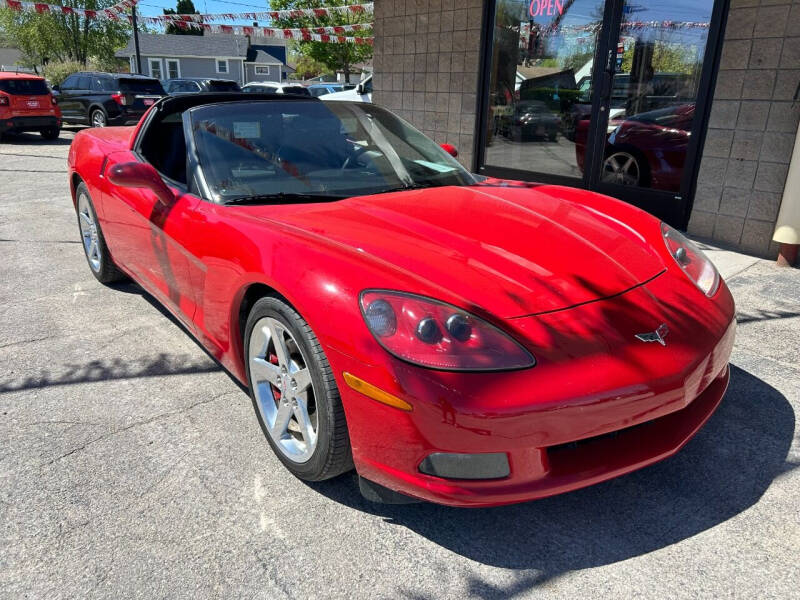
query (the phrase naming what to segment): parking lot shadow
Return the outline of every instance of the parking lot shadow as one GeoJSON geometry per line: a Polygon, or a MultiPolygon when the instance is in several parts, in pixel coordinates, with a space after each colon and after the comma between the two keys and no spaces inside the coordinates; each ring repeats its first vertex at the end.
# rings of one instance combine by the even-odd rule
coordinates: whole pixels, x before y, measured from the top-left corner
{"type": "Polygon", "coordinates": [[[677,456],[626,476],[574,492],[527,503],[488,509],[456,509],[429,504],[395,505],[371,504],[360,497],[353,473],[332,481],[310,484],[317,491],[352,508],[383,516],[387,522],[401,525],[458,554],[487,565],[524,571],[511,589],[500,589],[479,579],[470,582],[471,592],[478,597],[513,596],[567,571],[605,565],[657,550],[691,537],[728,520],[756,503],[776,477],[797,467],[786,460],[794,434],[795,416],[791,405],[780,392],[753,375],[733,366],[730,388],[718,410],[693,440],[677,456]]]}
{"type": "Polygon", "coordinates": [[[29,146],[33,145],[38,146],[69,146],[73,142],[71,138],[60,137],[53,140],[46,140],[38,134],[32,133],[21,133],[12,135],[7,134],[2,137],[1,145],[8,146],[29,146]]]}

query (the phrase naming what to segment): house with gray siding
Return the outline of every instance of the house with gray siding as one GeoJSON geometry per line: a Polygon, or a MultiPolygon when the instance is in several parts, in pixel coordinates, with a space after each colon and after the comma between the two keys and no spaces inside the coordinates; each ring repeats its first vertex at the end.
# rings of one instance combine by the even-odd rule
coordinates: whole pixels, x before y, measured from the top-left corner
{"type": "MultiPolygon", "coordinates": [[[[230,79],[242,85],[252,81],[282,81],[292,69],[286,65],[286,48],[284,40],[275,39],[253,38],[252,43],[248,37],[228,34],[196,36],[192,35],[140,34],[139,39],[142,74],[162,80],[173,78],[188,77],[230,79]]],[[[129,60],[131,72],[137,73],[134,42],[131,38],[124,49],[117,52],[115,56],[129,60]]]]}

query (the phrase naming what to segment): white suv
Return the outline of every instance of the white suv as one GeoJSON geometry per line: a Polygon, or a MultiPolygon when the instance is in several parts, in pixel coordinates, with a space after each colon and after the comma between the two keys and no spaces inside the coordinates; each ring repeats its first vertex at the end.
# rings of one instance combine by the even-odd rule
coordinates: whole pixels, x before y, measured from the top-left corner
{"type": "Polygon", "coordinates": [[[372,103],[372,74],[362,81],[353,89],[327,94],[319,98],[324,101],[351,101],[372,103]]]}
{"type": "Polygon", "coordinates": [[[298,84],[292,84],[273,82],[251,82],[242,87],[242,92],[255,93],[263,93],[286,94],[302,95],[309,96],[311,95],[309,91],[305,86],[298,84]]]}

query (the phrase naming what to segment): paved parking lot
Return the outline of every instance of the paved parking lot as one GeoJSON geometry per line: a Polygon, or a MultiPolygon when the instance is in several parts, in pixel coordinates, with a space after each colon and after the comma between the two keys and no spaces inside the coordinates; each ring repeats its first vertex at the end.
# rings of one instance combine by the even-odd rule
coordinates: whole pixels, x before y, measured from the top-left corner
{"type": "Polygon", "coordinates": [[[780,271],[770,263],[723,252],[712,252],[737,298],[740,323],[731,388],[722,405],[701,433],[676,457],[637,473],[571,494],[516,506],[481,510],[452,509],[433,505],[379,506],[362,501],[352,476],[310,486],[295,479],[274,458],[257,424],[248,396],[133,283],[108,289],[96,283],[85,264],[67,186],[65,160],[71,133],[55,144],[31,135],[0,143],[0,521],[0,598],[527,598],[636,598],[800,597],[800,442],[796,417],[800,403],[800,271],[780,271]]]}

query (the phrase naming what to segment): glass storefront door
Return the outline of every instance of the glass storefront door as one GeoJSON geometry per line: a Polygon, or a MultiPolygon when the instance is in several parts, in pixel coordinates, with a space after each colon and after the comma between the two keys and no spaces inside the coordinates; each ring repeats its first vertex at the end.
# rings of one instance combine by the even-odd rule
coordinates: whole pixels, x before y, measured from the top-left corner
{"type": "Polygon", "coordinates": [[[481,172],[500,176],[588,187],[633,203],[680,227],[688,216],[688,198],[693,183],[695,155],[705,119],[704,101],[711,76],[714,52],[708,50],[710,35],[716,35],[719,19],[712,0],[534,0],[495,0],[493,25],[488,54],[488,93],[485,103],[479,164],[481,172]]]}
{"type": "Polygon", "coordinates": [[[576,143],[576,125],[591,113],[592,69],[604,17],[605,0],[567,0],[563,3],[550,0],[498,0],[495,18],[485,164],[577,179],[583,178],[583,153],[576,143]]]}

